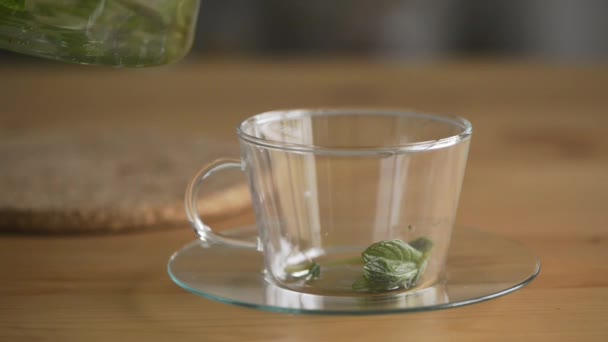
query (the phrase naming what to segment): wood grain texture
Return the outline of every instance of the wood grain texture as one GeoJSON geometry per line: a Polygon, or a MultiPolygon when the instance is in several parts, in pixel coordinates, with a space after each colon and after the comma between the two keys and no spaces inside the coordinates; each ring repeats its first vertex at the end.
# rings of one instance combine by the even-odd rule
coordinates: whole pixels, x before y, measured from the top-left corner
{"type": "MultiPolygon", "coordinates": [[[[144,124],[171,131],[192,131],[233,142],[235,125],[243,118],[268,109],[295,107],[350,106],[411,108],[422,111],[460,114],[470,119],[475,127],[459,213],[459,222],[519,240],[541,255],[544,267],[538,279],[525,289],[493,301],[456,309],[418,314],[365,317],[322,317],[273,314],[220,304],[185,293],[168,279],[165,268],[169,254],[194,238],[190,228],[114,236],[74,237],[0,236],[0,341],[106,341],[111,340],[182,341],[374,341],[379,340],[474,341],[608,341],[608,152],[608,67],[554,67],[497,63],[470,63],[422,66],[372,65],[354,61],[334,62],[245,63],[209,61],[153,70],[124,71],[65,66],[49,68],[0,67],[0,134],[18,134],[23,130],[46,130],[72,126],[144,124]]],[[[250,214],[221,223],[224,228],[253,220],[250,214]]]]}

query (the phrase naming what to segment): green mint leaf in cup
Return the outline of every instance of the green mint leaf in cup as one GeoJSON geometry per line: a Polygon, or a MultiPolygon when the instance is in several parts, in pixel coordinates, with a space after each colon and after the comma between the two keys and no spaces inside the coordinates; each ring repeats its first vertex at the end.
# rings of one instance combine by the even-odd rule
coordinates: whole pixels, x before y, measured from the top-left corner
{"type": "Polygon", "coordinates": [[[309,280],[315,279],[319,278],[320,274],[320,266],[318,263],[314,262],[313,262],[310,267],[306,279],[309,280]]]}
{"type": "Polygon", "coordinates": [[[422,258],[422,253],[403,241],[398,239],[388,240],[375,243],[370,246],[363,252],[362,256],[365,263],[371,262],[378,259],[397,262],[416,262],[422,258]]]}
{"type": "Polygon", "coordinates": [[[355,291],[360,292],[367,292],[371,291],[369,283],[366,277],[362,276],[356,280],[352,285],[352,289],[355,291]]]}
{"type": "Polygon", "coordinates": [[[427,238],[423,237],[417,239],[410,242],[409,245],[419,251],[423,253],[427,253],[431,250],[433,246],[433,242],[427,238]]]}
{"type": "Polygon", "coordinates": [[[380,292],[403,288],[407,289],[414,286],[420,278],[424,272],[433,243],[428,238],[420,238],[409,244],[399,239],[381,241],[373,244],[366,249],[362,254],[362,258],[364,262],[363,271],[363,276],[355,281],[352,285],[352,289],[359,292],[380,292]]]}
{"type": "Polygon", "coordinates": [[[387,291],[403,287],[408,288],[411,284],[412,280],[416,277],[418,270],[417,264],[413,262],[401,261],[392,261],[381,258],[377,258],[364,264],[364,276],[368,281],[368,285],[371,291],[377,292],[380,291],[387,291]]]}
{"type": "Polygon", "coordinates": [[[423,253],[423,257],[419,260],[418,265],[419,270],[417,275],[413,281],[413,285],[417,283],[424,272],[426,268],[429,255],[431,250],[433,246],[433,242],[427,238],[422,237],[408,243],[414,248],[423,253]]]}
{"type": "Polygon", "coordinates": [[[25,0],[0,0],[0,7],[4,7],[8,8],[12,10],[18,10],[20,11],[25,10],[26,4],[25,5],[25,0]]]}

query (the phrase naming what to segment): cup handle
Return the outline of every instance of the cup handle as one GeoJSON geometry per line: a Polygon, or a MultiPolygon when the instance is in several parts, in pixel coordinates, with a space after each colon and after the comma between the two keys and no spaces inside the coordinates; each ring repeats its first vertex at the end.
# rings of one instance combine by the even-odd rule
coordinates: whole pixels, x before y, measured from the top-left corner
{"type": "Polygon", "coordinates": [[[258,245],[256,242],[252,241],[224,236],[216,233],[208,226],[203,222],[198,213],[197,200],[200,187],[205,180],[216,172],[233,168],[237,168],[244,172],[240,159],[218,159],[206,165],[199,170],[186,189],[185,200],[185,208],[187,216],[195,231],[199,236],[201,240],[213,243],[218,243],[237,247],[257,249],[258,245]]]}

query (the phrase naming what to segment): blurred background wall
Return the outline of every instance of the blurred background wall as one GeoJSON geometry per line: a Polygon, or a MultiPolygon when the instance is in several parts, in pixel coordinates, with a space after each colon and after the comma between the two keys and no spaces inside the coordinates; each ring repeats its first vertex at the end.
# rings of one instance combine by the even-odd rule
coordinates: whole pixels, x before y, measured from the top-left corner
{"type": "Polygon", "coordinates": [[[604,0],[353,0],[256,0],[205,0],[199,19],[196,51],[207,52],[302,54],[360,54],[398,58],[445,58],[475,55],[503,55],[514,57],[585,61],[608,58],[608,1],[604,0]]]}
{"type": "MultiPolygon", "coordinates": [[[[587,62],[608,60],[608,0],[306,0],[203,0],[198,23],[198,33],[192,55],[294,55],[321,56],[337,54],[408,60],[417,60],[496,56],[513,58],[540,59],[544,61],[587,62]]],[[[0,58],[23,58],[4,52],[0,58]]]]}

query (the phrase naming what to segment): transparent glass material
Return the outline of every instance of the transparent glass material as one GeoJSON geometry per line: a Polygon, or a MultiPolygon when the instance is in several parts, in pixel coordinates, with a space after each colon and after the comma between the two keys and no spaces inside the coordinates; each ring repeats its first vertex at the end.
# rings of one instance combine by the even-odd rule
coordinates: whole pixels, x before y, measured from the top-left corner
{"type": "Polygon", "coordinates": [[[249,179],[267,269],[274,280],[283,286],[301,292],[343,295],[353,295],[352,285],[362,274],[361,253],[373,243],[385,240],[398,239],[408,242],[423,237],[431,240],[434,245],[425,272],[415,287],[423,288],[433,284],[442,278],[467,157],[471,127],[467,120],[411,113],[351,111],[292,111],[267,113],[245,121],[240,128],[242,157],[249,179]],[[321,266],[320,276],[313,280],[302,279],[289,270],[302,270],[314,262],[321,266]]]}
{"type": "Polygon", "coordinates": [[[137,67],[150,66],[171,63],[183,57],[189,50],[192,43],[199,4],[199,0],[0,0],[0,48],[44,58],[84,64],[98,64],[116,66],[137,67]]]}
{"type": "MultiPolygon", "coordinates": [[[[264,261],[261,253],[252,249],[235,247],[222,243],[209,242],[197,240],[183,247],[172,256],[168,263],[168,272],[172,280],[181,287],[197,295],[224,303],[270,311],[299,314],[346,315],[364,315],[417,312],[451,308],[493,299],[513,292],[530,283],[540,272],[540,260],[530,249],[519,243],[494,234],[458,226],[454,232],[447,263],[445,280],[423,290],[414,292],[390,292],[364,296],[337,296],[313,294],[293,291],[277,285],[264,270],[264,261]]],[[[255,240],[258,227],[245,227],[231,230],[225,233],[233,238],[255,240]]]]}
{"type": "MultiPolygon", "coordinates": [[[[447,255],[456,214],[472,128],[469,122],[464,119],[406,112],[351,110],[293,110],[269,112],[255,116],[243,122],[238,129],[241,145],[241,165],[248,178],[259,234],[256,247],[263,252],[265,268],[269,278],[280,287],[303,293],[337,296],[376,296],[378,291],[357,289],[354,283],[364,275],[362,254],[368,246],[381,241],[397,239],[407,243],[420,238],[430,240],[433,246],[419,275],[414,281],[388,287],[383,290],[394,292],[413,292],[430,287],[444,279],[447,255]]],[[[203,241],[235,244],[235,240],[215,234],[199,220],[195,207],[196,188],[213,172],[240,164],[218,162],[197,176],[187,193],[187,212],[203,241]]],[[[244,242],[237,244],[244,247],[255,247],[244,242]]]]}

